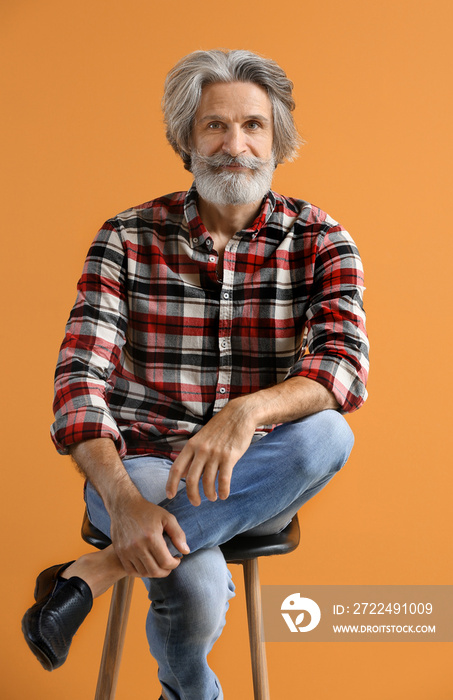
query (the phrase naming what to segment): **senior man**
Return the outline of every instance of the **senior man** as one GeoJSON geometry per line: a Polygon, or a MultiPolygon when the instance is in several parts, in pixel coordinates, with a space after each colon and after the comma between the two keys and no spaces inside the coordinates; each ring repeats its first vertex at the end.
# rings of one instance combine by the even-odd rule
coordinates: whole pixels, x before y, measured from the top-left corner
{"type": "Polygon", "coordinates": [[[342,413],[358,409],[366,398],[367,346],[362,302],[363,276],[358,250],[348,233],[322,210],[302,200],[281,196],[270,189],[276,165],[294,157],[300,141],[293,120],[292,84],[277,63],[246,51],[197,51],[182,59],[167,75],[163,104],[169,141],[195,179],[190,191],[167,195],[128,210],[104,223],[89,251],[61,349],[56,374],[54,441],[61,454],[70,453],[87,481],[85,494],[90,520],[113,540],[109,548],[42,571],[37,580],[37,603],[24,615],[23,630],[30,647],[45,668],[52,670],[64,663],[73,636],[92,606],[92,600],[125,574],[144,578],[152,601],[147,621],[147,633],[165,700],[212,700],[224,697],[220,685],[206,658],[223,627],[234,585],[218,545],[247,530],[264,534],[281,530],[306,500],[318,493],[347,460],[354,439],[342,413]]]}

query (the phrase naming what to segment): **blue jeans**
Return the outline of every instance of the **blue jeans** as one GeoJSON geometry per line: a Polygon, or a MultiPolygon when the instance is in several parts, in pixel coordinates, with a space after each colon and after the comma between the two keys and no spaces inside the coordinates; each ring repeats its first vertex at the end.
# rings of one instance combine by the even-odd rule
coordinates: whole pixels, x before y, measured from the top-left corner
{"type": "MultiPolygon", "coordinates": [[[[142,456],[126,459],[124,464],[132,480],[145,498],[164,507],[175,516],[185,533],[191,553],[183,558],[180,565],[165,578],[145,580],[152,601],[147,620],[147,635],[151,652],[159,666],[158,674],[166,700],[221,700],[223,696],[219,681],[207,663],[207,655],[222,632],[229,601],[234,594],[234,585],[218,545],[241,533],[266,534],[281,531],[304,503],[322,489],[347,460],[354,441],[353,434],[345,420],[338,412],[326,410],[297,421],[281,425],[251,445],[233,469],[230,495],[227,500],[208,501],[202,494],[202,503],[197,507],[190,504],[182,481],[175,497],[170,500],[165,497],[165,486],[171,464],[169,460],[148,456],[142,456]]],[[[88,484],[86,494],[89,517],[95,526],[108,535],[110,528],[109,517],[97,492],[88,484]]],[[[177,552],[170,544],[171,553],[177,552]]]]}

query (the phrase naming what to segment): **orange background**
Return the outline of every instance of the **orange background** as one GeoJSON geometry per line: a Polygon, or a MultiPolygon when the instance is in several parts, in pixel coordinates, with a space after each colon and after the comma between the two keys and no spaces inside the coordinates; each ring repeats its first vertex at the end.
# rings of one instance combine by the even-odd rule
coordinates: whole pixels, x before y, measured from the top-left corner
{"type": "MultiPolygon", "coordinates": [[[[372,348],[369,403],[349,418],[357,443],[344,471],[301,512],[302,542],[296,554],[261,562],[262,584],[452,584],[451,527],[453,476],[447,460],[447,416],[451,401],[451,326],[448,322],[451,256],[449,222],[452,99],[449,75],[452,16],[450,1],[426,0],[246,2],[231,0],[227,3],[100,0],[3,0],[0,10],[0,49],[2,53],[2,250],[3,316],[2,405],[2,620],[0,640],[0,696],[6,700],[86,699],[93,696],[109,597],[100,599],[75,640],[67,665],[51,675],[44,672],[28,650],[20,633],[20,617],[30,604],[35,575],[46,566],[76,557],[86,550],[78,535],[82,512],[81,481],[68,460],[56,454],[47,433],[51,422],[52,380],[57,353],[85,255],[94,234],[105,219],[130,206],[188,186],[191,179],[165,141],[159,104],[165,75],[179,57],[197,48],[248,48],[277,59],[295,83],[296,119],[307,142],[297,162],[278,168],[274,189],[312,201],[343,223],[356,239],[364,260],[368,290],[366,300],[372,348]]],[[[312,700],[446,700],[453,697],[450,644],[273,644],[267,644],[272,699],[305,698],[312,700]]],[[[227,700],[252,698],[242,586],[237,569],[238,596],[231,607],[225,632],[212,655],[212,664],[221,678],[227,700]]],[[[159,688],[144,634],[145,592],[137,583],[117,694],[118,700],[159,697],[159,688]]]]}

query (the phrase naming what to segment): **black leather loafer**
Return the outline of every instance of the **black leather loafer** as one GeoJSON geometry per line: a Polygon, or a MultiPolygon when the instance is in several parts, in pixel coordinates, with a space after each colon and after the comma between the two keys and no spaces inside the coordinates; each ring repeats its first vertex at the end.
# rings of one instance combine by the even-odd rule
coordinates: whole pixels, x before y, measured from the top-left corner
{"type": "Polygon", "coordinates": [[[25,614],[22,620],[22,630],[28,645],[41,664],[46,670],[51,671],[61,666],[66,660],[73,637],[92,607],[93,600],[91,590],[85,581],[76,576],[66,580],[61,579],[60,575],[72,562],[54,566],[43,571],[37,578],[34,596],[36,602],[25,614]]]}

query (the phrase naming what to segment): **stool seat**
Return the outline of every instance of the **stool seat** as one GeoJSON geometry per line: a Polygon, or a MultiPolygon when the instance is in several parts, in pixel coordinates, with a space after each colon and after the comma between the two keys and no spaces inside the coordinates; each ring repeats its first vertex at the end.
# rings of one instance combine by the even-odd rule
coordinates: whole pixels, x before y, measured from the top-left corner
{"type": "Polygon", "coordinates": [[[111,544],[111,539],[93,525],[89,519],[87,511],[85,510],[82,523],[81,534],[84,541],[100,550],[104,549],[111,544]]]}
{"type": "MultiPolygon", "coordinates": [[[[289,553],[298,547],[300,539],[300,530],[297,514],[286,527],[279,533],[268,535],[256,535],[250,536],[246,534],[238,535],[220,546],[227,563],[237,563],[263,556],[280,555],[289,553]]],[[[85,510],[81,531],[83,540],[98,549],[103,549],[111,544],[111,540],[91,523],[85,510]]]]}
{"type": "Polygon", "coordinates": [[[244,534],[238,535],[220,546],[226,561],[230,563],[236,563],[240,564],[245,560],[249,560],[264,556],[280,555],[287,554],[296,549],[299,544],[300,538],[300,530],[297,514],[284,529],[278,533],[267,535],[250,535],[244,534]]]}
{"type": "MultiPolygon", "coordinates": [[[[261,599],[258,566],[258,557],[287,554],[299,545],[300,533],[297,513],[291,521],[281,532],[270,535],[250,535],[246,533],[236,536],[220,546],[227,563],[238,564],[243,566],[252,669],[254,694],[255,700],[270,700],[262,619],[261,599]]],[[[119,669],[134,581],[134,577],[125,577],[116,583],[113,590],[109,615],[96,691],[95,700],[114,700],[119,669]]],[[[84,541],[98,549],[105,549],[112,541],[91,523],[85,510],[82,525],[82,537],[84,541]]]]}

